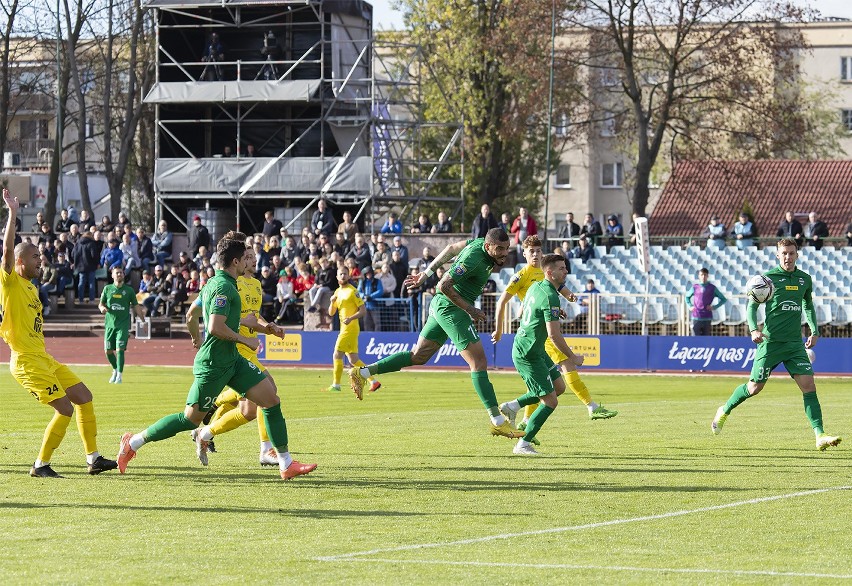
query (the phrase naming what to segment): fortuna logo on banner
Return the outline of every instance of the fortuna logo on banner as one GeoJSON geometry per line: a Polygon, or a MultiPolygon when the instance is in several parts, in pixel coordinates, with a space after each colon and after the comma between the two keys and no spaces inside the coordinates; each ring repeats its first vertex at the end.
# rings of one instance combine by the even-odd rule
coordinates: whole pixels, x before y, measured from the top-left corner
{"type": "Polygon", "coordinates": [[[713,361],[733,364],[737,362],[742,369],[755,358],[756,349],[732,348],[718,348],[698,346],[694,347],[685,346],[679,347],[678,342],[674,340],[667,356],[671,360],[675,360],[680,362],[680,364],[685,364],[689,361],[703,361],[703,366],[706,367],[713,361]]]}

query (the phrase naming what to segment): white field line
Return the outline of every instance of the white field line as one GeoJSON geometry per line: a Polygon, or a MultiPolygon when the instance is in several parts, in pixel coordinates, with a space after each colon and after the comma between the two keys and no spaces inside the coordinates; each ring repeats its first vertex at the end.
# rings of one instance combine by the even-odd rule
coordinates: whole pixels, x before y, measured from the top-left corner
{"type": "Polygon", "coordinates": [[[344,560],[333,560],[348,562],[406,564],[440,565],[484,567],[490,568],[501,567],[521,569],[554,569],[641,572],[654,573],[711,574],[783,577],[841,579],[852,579],[852,574],[838,574],[795,572],[791,572],[768,570],[744,570],[700,568],[659,568],[624,566],[581,565],[573,564],[544,564],[500,562],[455,561],[439,560],[419,560],[372,558],[351,558],[344,560]]]}
{"type": "Polygon", "coordinates": [[[852,485],[811,490],[757,498],[693,509],[675,511],[654,515],[625,518],[587,524],[502,534],[452,541],[417,544],[385,548],[380,548],[331,556],[316,557],[317,561],[344,561],[382,553],[418,550],[480,543],[499,540],[584,530],[678,517],[694,514],[734,508],[742,506],[844,490],[852,489],[852,485]]]}

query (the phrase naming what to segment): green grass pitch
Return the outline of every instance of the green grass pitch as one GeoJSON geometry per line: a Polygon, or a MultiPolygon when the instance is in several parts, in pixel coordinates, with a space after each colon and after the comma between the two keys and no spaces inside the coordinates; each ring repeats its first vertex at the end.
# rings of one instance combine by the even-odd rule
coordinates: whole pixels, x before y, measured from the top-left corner
{"type": "MultiPolygon", "coordinates": [[[[621,412],[614,420],[592,422],[570,391],[541,433],[541,458],[512,456],[513,441],[489,436],[486,416],[465,373],[408,372],[382,376],[383,389],[358,403],[349,391],[328,394],[329,371],[274,368],[295,458],[320,464],[314,474],[286,483],[257,463],[258,441],[255,423],[220,437],[208,468],[200,467],[187,434],[144,447],[125,474],[86,475],[80,440],[73,422],[52,463],[66,480],[35,480],[27,475],[51,411],[35,402],[3,368],[0,381],[5,410],[0,422],[0,584],[153,584],[200,583],[410,584],[599,583],[832,583],[852,577],[852,437],[835,449],[818,453],[795,385],[784,375],[775,375],[761,395],[744,403],[730,416],[721,437],[710,435],[710,418],[744,377],[587,376],[587,383],[596,400],[621,412]]],[[[138,431],[161,416],[181,409],[191,377],[190,368],[127,368],[122,385],[107,385],[108,367],[75,367],[96,395],[100,452],[114,459],[121,431],[138,431]]],[[[848,379],[819,379],[818,386],[827,432],[852,433],[852,398],[848,379]]],[[[521,394],[522,382],[515,373],[498,373],[491,376],[501,402],[521,394]]]]}

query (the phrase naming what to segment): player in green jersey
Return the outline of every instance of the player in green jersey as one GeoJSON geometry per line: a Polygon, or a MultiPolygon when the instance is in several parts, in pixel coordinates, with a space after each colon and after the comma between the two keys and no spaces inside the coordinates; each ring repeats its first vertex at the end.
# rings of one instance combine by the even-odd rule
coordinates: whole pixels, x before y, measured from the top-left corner
{"type": "Polygon", "coordinates": [[[118,384],[122,383],[122,376],[131,322],[131,308],[138,308],[136,296],[132,288],[125,283],[125,273],[121,267],[117,267],[112,270],[113,283],[107,285],[102,292],[98,306],[101,314],[105,315],[105,353],[113,369],[109,382],[118,384]]]}
{"type": "Polygon", "coordinates": [[[759,393],[765,385],[773,369],[783,362],[786,369],[803,393],[804,409],[816,436],[816,447],[821,450],[838,445],[841,441],[840,437],[828,435],[824,432],[821,408],[817,396],[812,367],[805,350],[817,344],[818,334],[815,310],[812,299],[812,280],[809,274],[796,268],[798,249],[794,239],[785,238],[777,242],[777,257],[780,265],[765,274],[775,285],[775,293],[766,303],[766,317],[763,331],[757,328],[757,304],[750,300],[747,315],[752,340],[758,347],[749,381],[737,387],[725,405],[719,407],[711,425],[712,432],[717,435],[721,432],[727,418],[733,409],[750,397],[759,393]],[[801,339],[801,318],[803,309],[811,334],[803,345],[801,339]]]}
{"type": "Polygon", "coordinates": [[[485,238],[458,242],[447,246],[437,258],[433,260],[424,272],[406,277],[404,285],[410,288],[416,288],[437,269],[456,256],[455,262],[437,285],[438,292],[431,302],[428,318],[412,351],[399,352],[364,367],[353,367],[349,370],[350,384],[358,399],[362,397],[367,376],[398,371],[409,366],[425,364],[450,337],[470,368],[474,388],[491,417],[491,434],[514,438],[524,436],[500,412],[493,387],[488,377],[486,355],[474,322],[487,320],[487,314],[474,306],[495,265],[502,266],[508,254],[509,238],[504,230],[496,228],[489,231],[485,238]]]}
{"type": "Polygon", "coordinates": [[[259,339],[238,334],[241,310],[241,301],[236,282],[237,276],[245,271],[245,237],[239,233],[229,233],[218,242],[217,249],[220,268],[201,291],[204,320],[209,333],[196,355],[193,368],[194,382],[188,394],[184,411],[166,416],[138,434],[126,433],[122,436],[117,460],[119,471],[123,473],[140,448],[147,443],[160,441],[197,427],[207,412],[215,408],[215,399],[227,385],[263,409],[268,435],[277,453],[281,477],[286,480],[309,472],[316,468],[316,464],[302,464],[292,459],[288,450],[288,438],[286,425],[274,384],[261,370],[238,353],[237,342],[256,351],[259,339]]]}
{"type": "Polygon", "coordinates": [[[544,279],[531,285],[525,297],[520,324],[513,343],[512,356],[515,367],[527,386],[528,392],[514,400],[500,405],[500,411],[513,423],[519,409],[531,405],[538,404],[513,452],[520,455],[538,455],[531,442],[558,404],[558,398],[567,388],[557,365],[553,361],[544,347],[548,339],[564,356],[574,356],[562,335],[559,318],[561,313],[559,289],[563,286],[568,273],[564,257],[558,254],[544,255],[541,265],[544,272],[544,279]]]}

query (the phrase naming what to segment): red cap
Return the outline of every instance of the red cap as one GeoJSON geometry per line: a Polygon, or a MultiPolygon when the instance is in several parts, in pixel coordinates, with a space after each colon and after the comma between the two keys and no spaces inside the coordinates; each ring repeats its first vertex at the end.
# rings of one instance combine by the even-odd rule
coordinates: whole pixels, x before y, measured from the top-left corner
{"type": "Polygon", "coordinates": [[[201,219],[202,218],[198,215],[196,215],[193,217],[193,221],[200,221],[201,219]]]}

